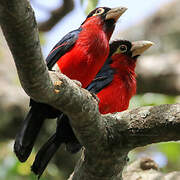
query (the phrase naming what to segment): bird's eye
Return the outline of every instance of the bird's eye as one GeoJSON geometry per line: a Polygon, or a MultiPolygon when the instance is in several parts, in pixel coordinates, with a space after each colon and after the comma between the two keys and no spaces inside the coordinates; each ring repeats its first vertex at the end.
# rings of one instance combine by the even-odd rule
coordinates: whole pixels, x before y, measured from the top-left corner
{"type": "Polygon", "coordinates": [[[125,45],[121,45],[119,48],[122,54],[123,53],[127,51],[127,46],[125,45]]]}
{"type": "Polygon", "coordinates": [[[105,10],[102,8],[98,8],[95,13],[94,15],[96,15],[94,16],[98,15],[102,14],[105,10]]]}

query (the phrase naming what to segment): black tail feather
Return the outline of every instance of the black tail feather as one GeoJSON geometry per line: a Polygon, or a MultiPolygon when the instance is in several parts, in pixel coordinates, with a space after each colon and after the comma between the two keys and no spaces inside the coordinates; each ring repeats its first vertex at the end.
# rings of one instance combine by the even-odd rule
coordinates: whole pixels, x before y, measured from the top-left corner
{"type": "Polygon", "coordinates": [[[59,138],[63,138],[63,140],[66,145],[66,150],[71,153],[77,153],[82,147],[82,145],[81,145],[76,137],[70,124],[68,116],[64,114],[60,114],[62,115],[58,117],[58,121],[57,126],[56,133],[59,138]]]}
{"type": "Polygon", "coordinates": [[[35,112],[33,108],[31,108],[28,114],[23,122],[20,130],[17,134],[15,139],[14,150],[15,153],[19,160],[22,162],[26,161],[30,154],[34,145],[36,139],[42,126],[45,119],[45,118],[42,113],[35,112]]]}
{"type": "Polygon", "coordinates": [[[69,123],[69,120],[67,116],[63,114],[60,114],[62,115],[58,117],[56,132],[57,133],[54,133],[42,147],[37,154],[35,158],[35,160],[31,168],[32,171],[40,178],[42,174],[46,168],[49,162],[52,158],[62,143],[65,143],[68,151],[72,153],[74,153],[78,152],[81,148],[82,147],[74,134],[74,133],[69,123]]]}
{"type": "Polygon", "coordinates": [[[35,161],[34,161],[32,166],[31,169],[37,176],[38,174],[38,177],[39,179],[46,168],[49,162],[56,152],[62,143],[62,141],[61,141],[56,138],[56,134],[54,134],[54,135],[50,137],[50,138],[42,147],[38,152],[35,158],[35,161]]]}
{"type": "Polygon", "coordinates": [[[46,118],[57,118],[61,113],[60,111],[51,106],[50,105],[36,102],[34,100],[30,99],[30,104],[31,108],[28,114],[23,122],[20,130],[17,134],[15,139],[14,150],[15,153],[19,160],[22,162],[26,161],[29,156],[31,152],[38,135],[44,122],[46,118]]]}

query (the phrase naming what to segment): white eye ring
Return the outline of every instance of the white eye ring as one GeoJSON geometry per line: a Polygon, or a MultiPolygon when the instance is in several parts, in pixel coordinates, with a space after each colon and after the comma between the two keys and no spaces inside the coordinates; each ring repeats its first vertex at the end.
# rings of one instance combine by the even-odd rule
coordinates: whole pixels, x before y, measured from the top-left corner
{"type": "Polygon", "coordinates": [[[94,16],[99,15],[103,13],[104,13],[105,10],[102,8],[98,8],[95,13],[94,16]]]}
{"type": "Polygon", "coordinates": [[[127,46],[125,45],[121,45],[119,48],[121,53],[123,53],[127,51],[127,46]]]}

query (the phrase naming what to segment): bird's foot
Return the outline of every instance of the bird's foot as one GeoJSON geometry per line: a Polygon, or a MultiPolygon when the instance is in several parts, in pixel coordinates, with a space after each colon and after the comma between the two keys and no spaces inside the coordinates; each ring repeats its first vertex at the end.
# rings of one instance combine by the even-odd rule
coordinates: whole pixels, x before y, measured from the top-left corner
{"type": "Polygon", "coordinates": [[[74,142],[70,142],[66,143],[66,150],[71,153],[74,154],[81,150],[82,146],[81,143],[80,145],[78,141],[78,143],[74,142]]]}
{"type": "Polygon", "coordinates": [[[92,96],[97,102],[99,105],[100,100],[99,99],[95,93],[90,92],[92,96]]]}
{"type": "Polygon", "coordinates": [[[82,86],[81,82],[77,80],[73,80],[73,81],[77,86],[82,87],[82,86]]]}

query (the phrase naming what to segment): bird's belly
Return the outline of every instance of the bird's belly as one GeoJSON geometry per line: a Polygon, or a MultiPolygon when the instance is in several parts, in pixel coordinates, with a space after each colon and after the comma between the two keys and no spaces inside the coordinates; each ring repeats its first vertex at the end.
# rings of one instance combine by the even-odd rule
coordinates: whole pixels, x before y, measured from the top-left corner
{"type": "Polygon", "coordinates": [[[106,87],[97,94],[98,97],[100,101],[99,104],[99,110],[101,114],[105,114],[109,113],[120,112],[125,110],[128,108],[130,99],[132,97],[130,93],[127,91],[126,87],[122,84],[118,84],[112,83],[112,84],[106,87]]]}

